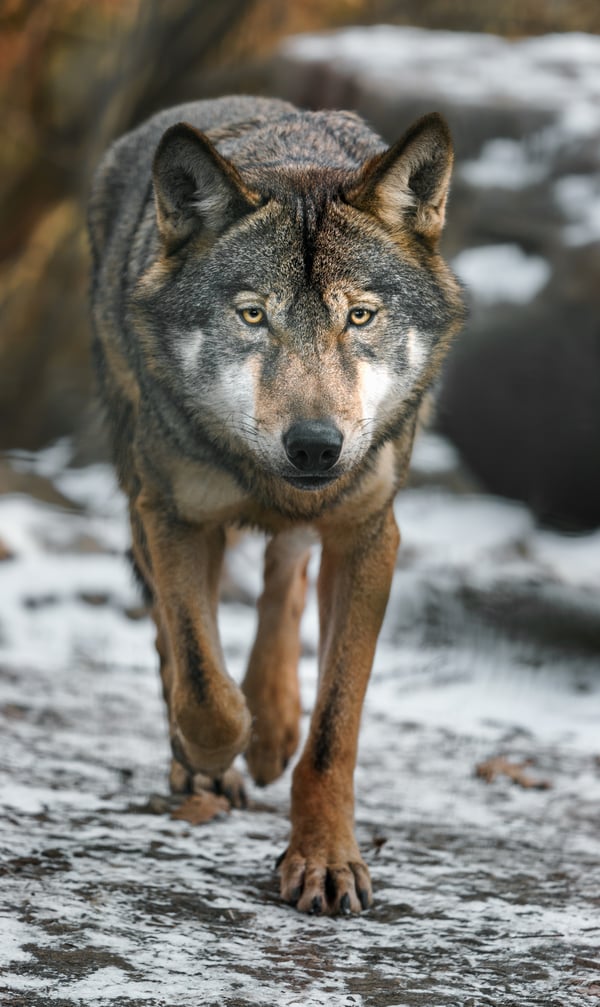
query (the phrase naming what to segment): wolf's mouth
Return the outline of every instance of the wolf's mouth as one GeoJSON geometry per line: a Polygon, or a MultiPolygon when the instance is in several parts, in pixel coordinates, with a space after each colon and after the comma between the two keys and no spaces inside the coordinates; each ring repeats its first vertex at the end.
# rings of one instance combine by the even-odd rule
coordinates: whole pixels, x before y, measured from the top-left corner
{"type": "Polygon", "coordinates": [[[284,477],[287,482],[295,488],[307,491],[321,490],[334,481],[338,476],[329,474],[315,475],[304,474],[296,476],[288,475],[284,477]]]}

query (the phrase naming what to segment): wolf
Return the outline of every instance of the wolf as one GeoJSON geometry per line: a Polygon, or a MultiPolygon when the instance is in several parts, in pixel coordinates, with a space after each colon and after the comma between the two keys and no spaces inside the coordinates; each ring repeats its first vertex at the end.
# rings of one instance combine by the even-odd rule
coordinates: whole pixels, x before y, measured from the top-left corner
{"type": "Polygon", "coordinates": [[[357,913],[372,905],[371,882],[355,838],[353,784],[361,711],[400,542],[392,508],[395,495],[405,479],[421,406],[464,315],[460,285],[438,252],[453,160],[449,128],[436,112],[419,120],[390,148],[353,112],[303,111],[284,101],[237,96],[191,103],[159,113],[112,145],[96,173],[89,210],[93,268],[92,290],[93,354],[120,483],[129,500],[133,562],[154,618],[172,750],[170,787],[183,792],[203,786],[240,796],[232,760],[243,752],[255,783],[265,785],[279,777],[298,745],[300,710],[298,679],[299,633],[311,543],[319,539],[319,687],[308,736],[292,777],[290,839],[278,865],[282,899],[304,913],[357,913]],[[263,592],[258,604],[258,629],[241,689],[226,672],[217,626],[220,575],[228,537],[233,529],[258,528],[267,534],[263,592]]]}

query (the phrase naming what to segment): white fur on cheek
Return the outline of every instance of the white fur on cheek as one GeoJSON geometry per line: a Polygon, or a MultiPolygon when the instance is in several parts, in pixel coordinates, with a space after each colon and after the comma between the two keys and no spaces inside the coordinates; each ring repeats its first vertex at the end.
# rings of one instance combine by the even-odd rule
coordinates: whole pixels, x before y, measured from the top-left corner
{"type": "Polygon", "coordinates": [[[384,422],[395,414],[399,402],[406,398],[415,382],[420,376],[427,362],[428,350],[426,342],[416,329],[410,329],[406,336],[406,368],[401,375],[392,373],[388,367],[380,364],[361,361],[359,365],[359,375],[362,415],[363,419],[384,422]]]}
{"type": "Polygon", "coordinates": [[[244,439],[248,441],[248,430],[255,427],[255,384],[252,366],[252,361],[248,360],[236,365],[229,365],[226,371],[220,374],[210,393],[205,397],[205,402],[217,416],[221,418],[225,427],[244,439]]]}
{"type": "Polygon", "coordinates": [[[406,344],[409,369],[411,376],[418,376],[424,368],[428,354],[428,350],[422,337],[415,328],[408,330],[406,344]]]}
{"type": "Polygon", "coordinates": [[[378,415],[379,409],[391,387],[392,381],[388,369],[362,360],[359,365],[359,375],[362,415],[363,419],[373,419],[378,415]]]}
{"type": "Polygon", "coordinates": [[[185,373],[194,372],[197,364],[199,352],[204,339],[204,332],[200,329],[195,329],[180,334],[178,338],[177,351],[179,359],[185,373]]]}

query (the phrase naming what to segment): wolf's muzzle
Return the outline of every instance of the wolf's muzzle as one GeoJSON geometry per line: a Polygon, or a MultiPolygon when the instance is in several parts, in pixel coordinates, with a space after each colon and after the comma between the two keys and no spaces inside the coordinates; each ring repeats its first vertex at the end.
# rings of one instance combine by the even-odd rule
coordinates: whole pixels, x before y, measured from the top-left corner
{"type": "Polygon", "coordinates": [[[283,443],[287,457],[295,469],[306,477],[323,475],[334,466],[340,455],[343,442],[343,435],[333,423],[320,420],[302,420],[293,424],[283,436],[283,443]]]}

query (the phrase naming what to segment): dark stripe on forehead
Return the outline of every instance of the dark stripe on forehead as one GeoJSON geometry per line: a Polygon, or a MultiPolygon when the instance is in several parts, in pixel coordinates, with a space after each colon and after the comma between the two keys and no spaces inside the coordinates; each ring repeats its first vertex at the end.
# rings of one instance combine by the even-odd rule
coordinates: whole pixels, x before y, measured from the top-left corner
{"type": "Polygon", "coordinates": [[[314,204],[308,195],[304,194],[299,198],[298,205],[298,213],[301,219],[302,233],[302,251],[303,257],[305,278],[307,283],[311,283],[315,255],[317,231],[318,227],[317,220],[317,213],[314,204]]]}
{"type": "Polygon", "coordinates": [[[304,265],[304,274],[306,283],[314,289],[317,278],[314,274],[314,266],[319,236],[324,224],[328,207],[332,200],[332,193],[326,189],[317,188],[313,191],[303,191],[296,194],[295,209],[296,221],[300,228],[302,253],[304,265]]]}

